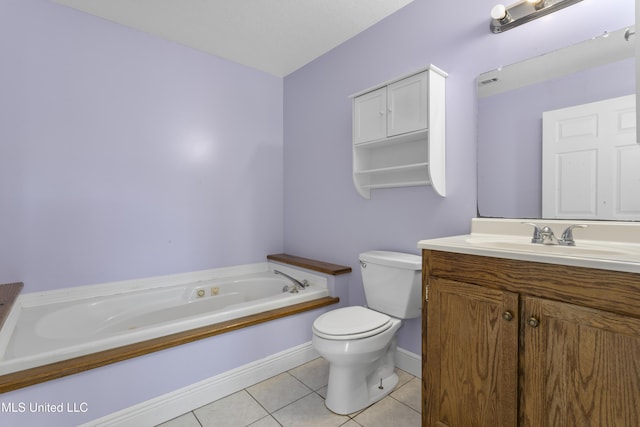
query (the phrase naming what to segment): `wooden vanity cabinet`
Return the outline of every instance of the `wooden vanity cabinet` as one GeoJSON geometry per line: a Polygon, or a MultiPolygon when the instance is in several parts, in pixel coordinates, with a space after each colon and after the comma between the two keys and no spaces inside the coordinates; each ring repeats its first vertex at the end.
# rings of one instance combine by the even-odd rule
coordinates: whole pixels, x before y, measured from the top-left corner
{"type": "Polygon", "coordinates": [[[437,278],[430,278],[427,353],[427,373],[428,403],[435,402],[428,406],[430,426],[469,426],[473,425],[504,426],[515,425],[517,417],[517,370],[518,334],[517,319],[513,318],[510,322],[502,321],[502,313],[508,312],[517,313],[518,301],[517,294],[485,288],[465,283],[437,278]]]}
{"type": "Polygon", "coordinates": [[[423,426],[532,426],[637,426],[640,419],[640,275],[628,273],[425,250],[423,256],[424,297],[429,297],[423,313],[423,426]]]}

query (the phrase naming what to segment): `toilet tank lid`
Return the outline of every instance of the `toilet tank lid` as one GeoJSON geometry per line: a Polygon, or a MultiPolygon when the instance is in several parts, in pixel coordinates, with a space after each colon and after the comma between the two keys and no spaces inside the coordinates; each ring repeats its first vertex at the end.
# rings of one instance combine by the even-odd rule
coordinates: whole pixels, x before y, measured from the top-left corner
{"type": "Polygon", "coordinates": [[[359,261],[368,262],[374,264],[382,265],[413,270],[421,270],[422,262],[422,258],[418,255],[389,251],[383,251],[375,250],[366,252],[360,254],[359,261]]]}

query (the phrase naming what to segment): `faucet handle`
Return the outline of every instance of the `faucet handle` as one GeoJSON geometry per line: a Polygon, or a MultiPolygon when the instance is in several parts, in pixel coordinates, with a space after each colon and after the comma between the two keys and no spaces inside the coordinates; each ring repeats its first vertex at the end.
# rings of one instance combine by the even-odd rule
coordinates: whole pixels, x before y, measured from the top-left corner
{"type": "Polygon", "coordinates": [[[573,229],[576,228],[586,228],[589,226],[585,224],[575,224],[566,228],[562,234],[559,242],[563,245],[570,246],[575,246],[575,242],[573,236],[573,229]]]}
{"type": "Polygon", "coordinates": [[[533,233],[533,235],[531,241],[533,243],[541,243],[543,242],[543,238],[541,233],[541,229],[539,225],[535,223],[529,222],[522,222],[522,224],[529,225],[533,227],[534,228],[533,233]]]}

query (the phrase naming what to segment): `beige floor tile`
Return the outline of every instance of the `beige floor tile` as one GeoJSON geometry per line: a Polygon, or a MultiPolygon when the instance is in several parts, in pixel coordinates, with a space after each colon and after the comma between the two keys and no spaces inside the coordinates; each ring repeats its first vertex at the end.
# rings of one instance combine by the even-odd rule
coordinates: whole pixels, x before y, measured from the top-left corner
{"type": "Polygon", "coordinates": [[[238,392],[197,409],[193,411],[203,427],[231,427],[246,426],[268,415],[267,411],[262,407],[244,390],[238,392]]]}
{"type": "Polygon", "coordinates": [[[281,427],[279,423],[270,415],[268,416],[263,418],[253,423],[246,427],[281,427]]]}
{"type": "Polygon", "coordinates": [[[396,368],[395,372],[398,376],[399,379],[396,388],[400,388],[401,387],[407,383],[412,379],[414,378],[414,376],[400,369],[396,368]]]}
{"type": "Polygon", "coordinates": [[[277,421],[284,427],[335,427],[340,426],[349,420],[349,417],[335,414],[327,409],[322,398],[317,393],[313,393],[279,410],[272,414],[277,421]]]}
{"type": "Polygon", "coordinates": [[[320,394],[322,397],[326,399],[327,386],[325,386],[321,388],[317,390],[316,389],[316,393],[320,394]]]}
{"type": "Polygon", "coordinates": [[[317,390],[327,385],[329,372],[329,365],[327,361],[320,357],[289,371],[291,374],[307,386],[313,390],[317,390]]]}
{"type": "Polygon", "coordinates": [[[395,390],[391,394],[392,397],[407,405],[416,411],[421,412],[421,392],[422,386],[421,379],[413,377],[410,381],[395,390]]]}
{"type": "Polygon", "coordinates": [[[158,427],[200,427],[200,424],[193,413],[191,412],[185,414],[159,425],[158,427]]]}
{"type": "Polygon", "coordinates": [[[395,390],[390,395],[373,405],[361,411],[345,416],[336,414],[327,409],[324,403],[327,387],[329,364],[322,358],[317,358],[305,364],[202,407],[162,424],[157,427],[277,427],[282,426],[311,427],[386,427],[390,426],[417,427],[421,425],[421,380],[404,371],[396,369],[399,380],[395,390]]]}
{"type": "Polygon", "coordinates": [[[365,427],[387,427],[391,426],[414,427],[420,427],[421,423],[421,415],[416,411],[392,398],[388,396],[365,410],[354,418],[357,423],[365,427]]]}
{"type": "Polygon", "coordinates": [[[297,379],[287,372],[286,372],[245,389],[266,409],[271,413],[313,392],[297,379]]]}

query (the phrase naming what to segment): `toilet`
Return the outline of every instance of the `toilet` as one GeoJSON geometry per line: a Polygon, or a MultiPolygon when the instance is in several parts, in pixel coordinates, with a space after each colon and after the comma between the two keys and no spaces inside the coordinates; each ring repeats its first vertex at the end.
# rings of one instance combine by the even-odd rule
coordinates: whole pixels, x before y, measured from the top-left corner
{"type": "Polygon", "coordinates": [[[398,378],[395,372],[396,334],[402,324],[401,319],[421,317],[421,256],[387,251],[370,251],[360,254],[361,273],[368,307],[352,306],[330,311],[318,317],[313,324],[312,344],[319,354],[329,362],[329,378],[325,404],[333,413],[348,414],[361,410],[381,399],[391,392],[397,384],[398,378]]]}

